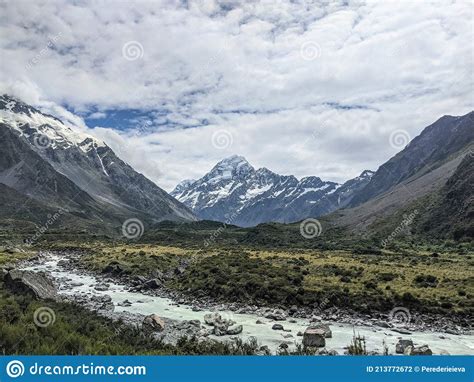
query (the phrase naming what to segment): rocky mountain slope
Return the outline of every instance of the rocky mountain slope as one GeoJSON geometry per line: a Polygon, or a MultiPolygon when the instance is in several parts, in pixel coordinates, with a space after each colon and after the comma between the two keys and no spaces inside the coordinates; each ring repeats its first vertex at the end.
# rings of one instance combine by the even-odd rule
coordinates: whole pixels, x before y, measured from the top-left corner
{"type": "Polygon", "coordinates": [[[278,222],[287,223],[303,219],[309,216],[317,217],[343,207],[347,205],[355,193],[368,183],[372,175],[372,171],[364,171],[360,176],[341,185],[333,182],[324,181],[314,176],[306,177],[299,180],[293,176],[286,176],[277,174],[265,168],[255,169],[244,157],[235,155],[221,161],[208,173],[199,180],[184,180],[170,193],[190,208],[202,219],[221,221],[242,226],[253,226],[263,222],[278,222]]]}
{"type": "Polygon", "coordinates": [[[82,132],[79,127],[65,125],[60,120],[7,95],[2,95],[0,99],[0,132],[3,144],[0,154],[0,183],[50,208],[61,208],[90,221],[116,224],[128,218],[137,218],[152,222],[167,220],[195,220],[194,214],[186,207],[120,159],[106,144],[82,132]]]}
{"type": "Polygon", "coordinates": [[[474,141],[474,111],[462,116],[444,116],[423,130],[421,134],[412,140],[407,147],[381,166],[376,172],[367,186],[361,191],[356,194],[349,204],[353,208],[387,191],[396,185],[416,174],[421,175],[432,171],[452,156],[474,141]]]}
{"type": "Polygon", "coordinates": [[[348,205],[353,207],[334,212],[328,218],[332,226],[344,227],[355,233],[362,234],[389,234],[402,224],[406,216],[413,214],[413,220],[404,231],[423,234],[438,238],[450,238],[455,239],[472,237],[472,207],[474,183],[472,178],[474,143],[474,112],[459,117],[445,116],[426,128],[403,150],[380,167],[374,175],[368,185],[357,193],[348,205]]]}

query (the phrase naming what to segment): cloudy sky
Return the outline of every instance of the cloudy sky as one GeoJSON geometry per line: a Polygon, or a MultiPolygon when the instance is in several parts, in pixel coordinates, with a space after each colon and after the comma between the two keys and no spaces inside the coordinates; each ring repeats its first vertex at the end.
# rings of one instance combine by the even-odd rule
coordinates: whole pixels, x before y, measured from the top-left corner
{"type": "Polygon", "coordinates": [[[0,3],[0,92],[12,94],[60,116],[106,141],[122,158],[169,192],[182,179],[200,177],[222,158],[234,154],[244,155],[256,168],[264,166],[278,173],[302,176],[315,175],[327,180],[341,182],[357,175],[364,169],[376,169],[428,125],[445,114],[461,115],[473,110],[473,1],[285,1],[123,1],[4,1],[0,3]]]}

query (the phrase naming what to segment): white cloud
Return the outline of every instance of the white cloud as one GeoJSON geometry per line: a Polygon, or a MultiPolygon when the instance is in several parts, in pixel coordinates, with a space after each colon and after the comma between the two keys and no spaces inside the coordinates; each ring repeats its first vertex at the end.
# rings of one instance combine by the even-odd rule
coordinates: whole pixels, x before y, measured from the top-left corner
{"type": "Polygon", "coordinates": [[[22,1],[2,3],[0,20],[1,52],[0,86],[2,91],[18,95],[28,102],[44,107],[81,126],[82,122],[54,105],[67,105],[80,113],[105,112],[109,109],[132,108],[147,111],[168,110],[167,120],[182,127],[148,129],[139,135],[107,129],[97,129],[92,132],[101,137],[129,163],[168,190],[182,179],[200,177],[225,155],[242,154],[257,167],[264,166],[281,173],[299,176],[316,175],[329,180],[341,181],[357,175],[365,168],[375,169],[397,151],[389,143],[390,132],[403,128],[414,138],[424,127],[444,114],[464,114],[473,109],[472,1],[380,2],[321,2],[280,0],[247,2],[192,1],[186,6],[167,1],[141,2],[105,2],[22,1]],[[224,150],[215,149],[211,141],[213,132],[221,129],[229,131],[233,138],[232,146],[224,150]],[[143,56],[135,60],[124,59],[122,48],[128,41],[138,41],[143,48],[143,56]],[[302,55],[302,46],[316,48],[315,57],[302,55]],[[338,106],[363,106],[359,109],[334,109],[338,106]]]}

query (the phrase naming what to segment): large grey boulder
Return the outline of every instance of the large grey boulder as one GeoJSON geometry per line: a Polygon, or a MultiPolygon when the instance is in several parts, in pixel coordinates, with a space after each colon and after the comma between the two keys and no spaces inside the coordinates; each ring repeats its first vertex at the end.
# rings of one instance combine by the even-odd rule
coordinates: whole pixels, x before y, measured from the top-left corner
{"type": "Polygon", "coordinates": [[[428,345],[421,345],[423,346],[416,347],[412,346],[408,346],[405,350],[404,354],[407,355],[432,355],[433,353],[429,347],[428,345]]]}
{"type": "Polygon", "coordinates": [[[25,271],[14,269],[12,269],[5,275],[4,280],[6,286],[14,293],[25,293],[30,294],[37,299],[57,299],[57,289],[53,283],[45,274],[31,271],[25,271]]]}
{"type": "Polygon", "coordinates": [[[217,323],[222,321],[222,319],[219,313],[209,313],[204,316],[204,320],[207,325],[213,326],[217,323]]]}
{"type": "Polygon", "coordinates": [[[219,321],[214,323],[213,332],[214,335],[218,336],[222,336],[226,335],[229,327],[229,325],[227,322],[223,321],[219,321]]]}
{"type": "Polygon", "coordinates": [[[150,315],[145,317],[142,324],[142,327],[145,332],[162,332],[165,328],[165,323],[163,319],[156,314],[152,314],[150,315]]]}
{"type": "Polygon", "coordinates": [[[303,335],[303,345],[310,347],[325,347],[326,343],[325,342],[325,335],[326,333],[324,329],[320,328],[308,327],[305,331],[303,335]]]}
{"type": "Polygon", "coordinates": [[[332,338],[332,332],[328,324],[322,323],[311,323],[310,328],[319,329],[320,329],[324,331],[324,337],[327,338],[332,338]]]}
{"type": "Polygon", "coordinates": [[[409,346],[413,347],[414,345],[412,340],[408,340],[400,339],[398,343],[396,345],[396,351],[395,349],[396,354],[404,354],[406,348],[409,346]]]}

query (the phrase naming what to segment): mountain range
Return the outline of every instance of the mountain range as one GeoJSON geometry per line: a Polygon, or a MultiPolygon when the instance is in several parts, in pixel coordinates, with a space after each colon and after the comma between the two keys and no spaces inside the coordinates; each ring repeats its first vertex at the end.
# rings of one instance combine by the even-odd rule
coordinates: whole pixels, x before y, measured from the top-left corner
{"type": "Polygon", "coordinates": [[[368,170],[342,184],[322,180],[314,175],[300,179],[290,175],[280,175],[266,168],[255,169],[244,157],[235,155],[222,160],[200,179],[183,181],[169,194],[122,160],[103,142],[85,133],[82,127],[69,124],[5,94],[0,98],[0,136],[3,144],[0,153],[0,228],[6,226],[16,230],[23,225],[36,229],[60,211],[60,227],[75,232],[79,230],[116,232],[127,219],[136,218],[146,225],[162,226],[164,221],[208,225],[197,220],[210,220],[247,227],[269,222],[292,223],[308,218],[321,218],[325,225],[343,229],[350,235],[377,231],[389,233],[409,214],[416,213],[410,229],[421,234],[458,239],[473,237],[474,141],[474,111],[462,116],[444,116],[426,128],[401,151],[373,172],[368,170]]]}
{"type": "Polygon", "coordinates": [[[200,219],[220,221],[246,227],[256,225],[265,222],[276,222],[287,223],[301,220],[309,216],[316,217],[330,213],[349,204],[355,194],[369,183],[374,172],[366,170],[359,177],[350,180],[341,185],[330,181],[324,181],[315,176],[306,177],[299,180],[294,176],[279,175],[266,168],[255,169],[244,157],[235,155],[224,159],[215,165],[211,171],[198,180],[186,180],[180,183],[170,194],[176,198],[195,212],[200,219]]]}
{"type": "Polygon", "coordinates": [[[67,125],[58,119],[7,95],[2,95],[0,99],[0,134],[2,138],[2,149],[0,153],[0,182],[5,203],[10,199],[16,201],[14,210],[2,208],[0,214],[10,218],[26,218],[32,221],[44,221],[46,214],[42,212],[31,217],[32,211],[63,211],[76,228],[83,225],[120,226],[124,220],[132,218],[151,223],[164,220],[180,221],[196,219],[192,211],[172,197],[151,181],[123,161],[103,142],[81,131],[80,127],[67,125]],[[35,210],[29,207],[34,204],[35,210]]]}
{"type": "Polygon", "coordinates": [[[431,218],[443,215],[446,223],[441,224],[449,234],[457,229],[457,236],[472,236],[472,191],[474,185],[469,171],[472,167],[474,147],[474,111],[462,116],[445,116],[428,126],[401,151],[378,168],[376,172],[366,170],[358,177],[350,180],[341,185],[314,177],[307,177],[299,180],[293,176],[281,176],[265,168],[255,170],[242,156],[233,156],[220,161],[209,173],[197,180],[184,180],[170,193],[194,211],[199,218],[224,222],[244,226],[254,226],[260,223],[271,222],[291,223],[310,217],[315,218],[327,215],[327,224],[348,229],[351,233],[364,233],[385,228],[388,233],[395,228],[392,223],[403,221],[402,213],[413,211],[418,205],[416,222],[422,222],[423,232],[435,229],[430,224],[431,218]],[[450,209],[452,216],[462,216],[462,219],[452,219],[443,212],[450,209]],[[458,187],[457,192],[451,191],[449,187],[458,187]],[[453,210],[454,205],[460,206],[459,210],[453,210]],[[448,195],[457,196],[451,200],[448,195]]]}

